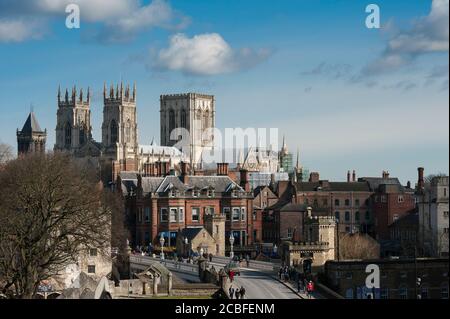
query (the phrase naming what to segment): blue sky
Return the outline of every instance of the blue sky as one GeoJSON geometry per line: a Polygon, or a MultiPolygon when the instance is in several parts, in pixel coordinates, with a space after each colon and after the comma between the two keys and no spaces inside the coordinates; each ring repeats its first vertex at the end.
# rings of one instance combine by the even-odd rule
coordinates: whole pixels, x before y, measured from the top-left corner
{"type": "Polygon", "coordinates": [[[1,0],[0,5],[0,94],[2,98],[0,118],[0,141],[16,146],[15,130],[23,125],[32,103],[41,125],[49,130],[48,149],[53,147],[56,116],[56,87],[90,87],[94,92],[92,107],[94,138],[100,140],[102,105],[100,94],[104,82],[115,83],[120,80],[137,83],[140,143],[149,143],[153,136],[159,137],[159,94],[194,91],[215,94],[217,101],[217,127],[278,127],[281,135],[285,134],[291,151],[301,150],[301,162],[310,169],[321,173],[322,178],[343,180],[348,169],[356,169],[359,176],[380,175],[382,170],[388,170],[403,181],[416,179],[416,168],[423,165],[428,173],[448,172],[449,149],[448,52],[448,0],[363,1],[359,0],[283,0],[279,1],[195,0],[150,1],[124,0],[31,0],[1,0]],[[66,29],[64,8],[70,2],[79,4],[81,11],[81,29],[66,29]],[[380,7],[382,29],[367,29],[365,7],[374,2],[380,7]]]}

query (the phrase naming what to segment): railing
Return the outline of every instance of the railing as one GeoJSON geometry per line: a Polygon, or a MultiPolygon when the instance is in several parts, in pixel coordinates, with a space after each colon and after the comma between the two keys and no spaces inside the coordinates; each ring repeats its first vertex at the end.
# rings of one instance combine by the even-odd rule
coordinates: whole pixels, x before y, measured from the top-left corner
{"type": "Polygon", "coordinates": [[[145,256],[130,256],[130,265],[132,266],[133,264],[141,266],[150,266],[156,263],[159,263],[163,265],[168,269],[177,272],[182,272],[192,274],[198,274],[198,266],[196,265],[178,262],[171,260],[163,260],[156,258],[145,256]]]}

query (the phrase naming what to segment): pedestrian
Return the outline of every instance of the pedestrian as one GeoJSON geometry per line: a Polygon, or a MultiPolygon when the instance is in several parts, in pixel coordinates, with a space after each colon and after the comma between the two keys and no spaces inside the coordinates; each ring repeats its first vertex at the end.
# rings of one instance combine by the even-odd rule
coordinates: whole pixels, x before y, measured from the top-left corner
{"type": "Polygon", "coordinates": [[[301,287],[302,282],[300,278],[298,278],[297,281],[297,287],[298,293],[300,293],[302,289],[302,285],[301,287]]]}
{"type": "Polygon", "coordinates": [[[313,291],[314,291],[314,283],[311,281],[309,281],[307,287],[308,298],[311,299],[313,291]]]}
{"type": "Polygon", "coordinates": [[[233,299],[234,297],[235,290],[233,290],[235,289],[231,286],[230,285],[229,292],[230,299],[233,299]]]}
{"type": "Polygon", "coordinates": [[[236,299],[240,299],[240,290],[238,289],[235,290],[235,295],[236,299]]]}
{"type": "Polygon", "coordinates": [[[234,278],[234,271],[230,270],[229,273],[230,282],[232,283],[234,278]]]}
{"type": "Polygon", "coordinates": [[[241,299],[244,299],[245,295],[245,291],[246,292],[244,287],[242,285],[240,289],[240,291],[239,289],[241,299]]]}
{"type": "Polygon", "coordinates": [[[279,272],[279,278],[281,281],[282,277],[283,269],[280,267],[278,274],[279,272]]]}
{"type": "Polygon", "coordinates": [[[209,262],[212,262],[213,256],[211,252],[209,255],[209,262]]]}

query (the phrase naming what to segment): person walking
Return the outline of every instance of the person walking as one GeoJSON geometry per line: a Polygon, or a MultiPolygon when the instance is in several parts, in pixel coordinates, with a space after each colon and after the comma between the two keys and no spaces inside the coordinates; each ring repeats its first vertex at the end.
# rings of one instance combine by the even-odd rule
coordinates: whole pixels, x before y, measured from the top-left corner
{"type": "Polygon", "coordinates": [[[212,252],[211,254],[210,252],[208,256],[209,257],[209,261],[211,264],[213,257],[212,252]]]}
{"type": "Polygon", "coordinates": [[[229,274],[230,282],[232,283],[234,279],[234,275],[235,277],[234,271],[230,270],[229,274]]]}
{"type": "Polygon", "coordinates": [[[241,299],[244,299],[245,297],[246,290],[245,289],[242,285],[240,289],[240,291],[239,289],[241,299]]]}
{"type": "Polygon", "coordinates": [[[279,279],[281,280],[282,279],[283,269],[281,266],[278,273],[279,275],[279,279]]]}
{"type": "Polygon", "coordinates": [[[240,290],[238,289],[235,290],[235,295],[236,299],[240,299],[240,290]]]}
{"type": "Polygon", "coordinates": [[[230,285],[229,292],[230,299],[233,299],[234,297],[235,289],[231,286],[230,285]]]}
{"type": "Polygon", "coordinates": [[[311,281],[309,281],[307,286],[307,290],[308,298],[311,299],[312,297],[312,295],[314,291],[314,283],[311,281]]]}

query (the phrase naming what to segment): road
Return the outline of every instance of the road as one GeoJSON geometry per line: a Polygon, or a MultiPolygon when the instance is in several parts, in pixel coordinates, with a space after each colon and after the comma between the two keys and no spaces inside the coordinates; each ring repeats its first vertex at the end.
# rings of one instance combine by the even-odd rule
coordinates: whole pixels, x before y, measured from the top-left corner
{"type": "Polygon", "coordinates": [[[246,291],[246,299],[301,299],[300,297],[287,287],[275,279],[264,273],[259,271],[247,270],[241,270],[241,276],[236,276],[232,284],[234,288],[240,288],[242,285],[246,291]]]}

